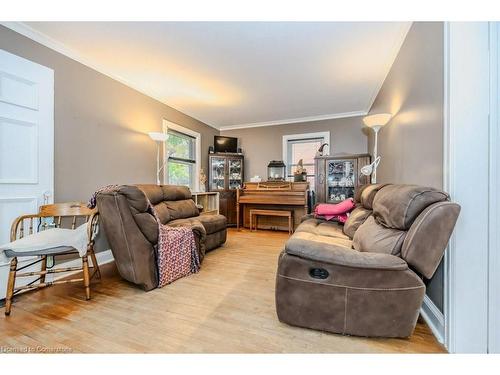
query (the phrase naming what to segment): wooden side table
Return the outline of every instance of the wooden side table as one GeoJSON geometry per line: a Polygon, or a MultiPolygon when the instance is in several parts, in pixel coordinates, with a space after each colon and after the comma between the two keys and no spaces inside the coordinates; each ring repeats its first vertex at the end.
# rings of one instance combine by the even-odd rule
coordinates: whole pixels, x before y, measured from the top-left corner
{"type": "Polygon", "coordinates": [[[252,231],[255,222],[255,231],[257,231],[258,223],[258,216],[271,216],[288,217],[288,228],[289,234],[293,234],[293,227],[294,229],[292,211],[284,210],[277,210],[255,209],[250,209],[250,231],[252,231]]]}

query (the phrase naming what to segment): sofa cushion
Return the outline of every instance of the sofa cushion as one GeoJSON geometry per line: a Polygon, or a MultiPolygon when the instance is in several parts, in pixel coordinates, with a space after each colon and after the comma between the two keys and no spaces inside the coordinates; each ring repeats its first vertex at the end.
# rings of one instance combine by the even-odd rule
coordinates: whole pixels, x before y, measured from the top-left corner
{"type": "Polygon", "coordinates": [[[157,185],[147,184],[149,185],[142,185],[140,184],[135,186],[143,192],[153,206],[154,206],[163,201],[163,191],[161,186],[157,185]]]}
{"type": "Polygon", "coordinates": [[[377,193],[373,201],[373,207],[374,215],[378,222],[382,224],[386,227],[402,230],[408,230],[419,214],[427,207],[435,203],[440,202],[447,201],[449,198],[448,194],[436,189],[414,185],[387,185],[377,193]]]}
{"type": "Polygon", "coordinates": [[[399,257],[384,254],[370,253],[364,253],[326,241],[317,241],[293,235],[285,244],[285,253],[305,259],[314,261],[361,269],[374,269],[399,271],[408,269],[407,263],[399,257]]]}
{"type": "Polygon", "coordinates": [[[369,216],[363,224],[356,231],[353,238],[353,245],[354,249],[364,252],[370,252],[383,253],[395,255],[400,255],[401,249],[406,233],[407,232],[385,227],[378,223],[374,217],[375,216],[369,216]]]}
{"type": "Polygon", "coordinates": [[[176,226],[181,225],[190,225],[194,222],[200,222],[205,229],[207,235],[209,235],[226,229],[227,225],[227,220],[225,216],[221,215],[199,215],[201,216],[173,220],[168,223],[168,225],[176,226]]]}
{"type": "Polygon", "coordinates": [[[184,199],[186,200],[169,201],[165,201],[164,203],[168,209],[170,217],[170,220],[173,220],[198,216],[199,215],[199,211],[194,201],[190,199],[184,199]]]}
{"type": "Polygon", "coordinates": [[[173,201],[189,199],[193,196],[189,188],[185,186],[167,185],[161,185],[143,184],[139,184],[134,186],[138,187],[142,191],[149,200],[153,206],[154,206],[163,201],[173,201]]]}
{"type": "Polygon", "coordinates": [[[360,197],[361,205],[365,208],[369,210],[373,210],[373,202],[375,197],[380,190],[384,187],[388,185],[389,184],[369,184],[371,185],[367,185],[362,189],[360,197]]]}
{"type": "Polygon", "coordinates": [[[338,237],[319,235],[307,232],[295,232],[292,236],[288,241],[293,239],[297,240],[299,239],[305,241],[321,242],[322,243],[339,246],[344,247],[348,249],[352,249],[352,241],[346,236],[342,237],[338,237]]]}
{"type": "Polygon", "coordinates": [[[360,204],[361,202],[361,197],[362,193],[366,188],[370,186],[370,184],[364,184],[366,185],[362,185],[358,186],[355,190],[355,193],[353,198],[355,203],[360,204]]]}
{"type": "Polygon", "coordinates": [[[198,217],[198,219],[202,224],[205,228],[207,234],[211,234],[224,230],[226,230],[227,226],[227,219],[225,216],[221,215],[202,215],[198,217]]]}
{"type": "Polygon", "coordinates": [[[296,229],[295,232],[305,232],[324,236],[342,238],[348,240],[351,239],[342,232],[342,227],[338,223],[334,222],[329,222],[324,220],[318,219],[308,219],[300,224],[296,229]]]}
{"type": "Polygon", "coordinates": [[[161,186],[163,193],[163,200],[166,201],[175,201],[182,200],[191,199],[192,195],[192,194],[189,188],[185,186],[169,185],[163,185],[161,186]]]}
{"type": "Polygon", "coordinates": [[[343,227],[343,233],[352,239],[356,231],[360,225],[364,223],[367,218],[372,214],[372,211],[361,206],[355,208],[350,214],[348,218],[343,227]]]}

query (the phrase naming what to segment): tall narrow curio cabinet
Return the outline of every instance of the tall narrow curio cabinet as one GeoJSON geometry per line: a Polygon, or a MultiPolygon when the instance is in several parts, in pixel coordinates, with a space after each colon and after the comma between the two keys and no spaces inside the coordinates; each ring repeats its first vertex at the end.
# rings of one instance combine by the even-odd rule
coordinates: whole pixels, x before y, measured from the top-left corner
{"type": "Polygon", "coordinates": [[[361,174],[361,168],[370,163],[370,155],[366,154],[360,154],[356,155],[340,155],[324,156],[315,158],[315,189],[316,203],[337,203],[348,198],[353,198],[356,190],[360,185],[369,184],[369,177],[361,174]]]}
{"type": "Polygon", "coordinates": [[[209,191],[215,191],[219,192],[219,213],[227,217],[228,225],[236,225],[237,221],[236,212],[236,190],[243,186],[244,176],[244,155],[234,154],[214,153],[216,154],[209,154],[209,164],[208,173],[209,191]]]}

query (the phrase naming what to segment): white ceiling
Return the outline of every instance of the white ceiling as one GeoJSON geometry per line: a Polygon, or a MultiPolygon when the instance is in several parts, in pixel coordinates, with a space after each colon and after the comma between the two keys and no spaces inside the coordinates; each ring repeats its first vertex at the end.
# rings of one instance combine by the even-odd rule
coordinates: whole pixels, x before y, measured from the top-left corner
{"type": "Polygon", "coordinates": [[[100,22],[28,22],[18,26],[29,36],[167,104],[216,128],[243,127],[362,115],[368,112],[396,56],[410,26],[408,22],[251,22],[100,22]]]}

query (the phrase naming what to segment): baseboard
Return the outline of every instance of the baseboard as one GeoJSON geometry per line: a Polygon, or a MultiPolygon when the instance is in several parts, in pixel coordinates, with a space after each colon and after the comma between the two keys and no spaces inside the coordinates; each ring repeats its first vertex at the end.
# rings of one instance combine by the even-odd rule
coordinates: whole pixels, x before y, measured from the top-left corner
{"type": "Polygon", "coordinates": [[[442,313],[427,295],[425,294],[423,304],[420,311],[422,316],[433,333],[439,342],[444,345],[445,329],[445,322],[443,313],[442,313]]]}

